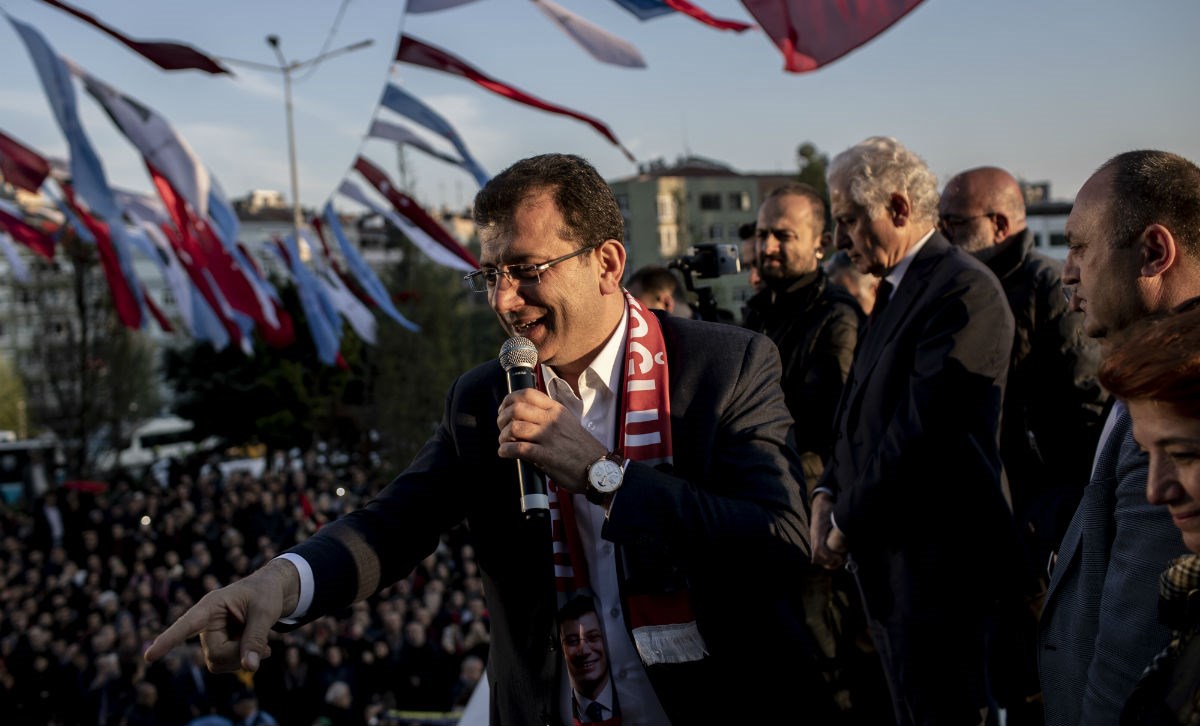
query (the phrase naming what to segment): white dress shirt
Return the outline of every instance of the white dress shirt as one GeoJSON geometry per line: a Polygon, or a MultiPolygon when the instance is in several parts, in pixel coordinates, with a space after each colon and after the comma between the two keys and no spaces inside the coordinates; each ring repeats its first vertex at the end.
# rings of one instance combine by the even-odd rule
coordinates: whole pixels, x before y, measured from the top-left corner
{"type": "MultiPolygon", "coordinates": [[[[605,636],[611,679],[616,688],[622,726],[660,726],[670,723],[657,698],[626,627],[617,576],[615,545],[600,536],[605,519],[604,508],[589,502],[583,494],[575,494],[572,500],[584,556],[587,562],[590,584],[597,598],[597,609],[605,636]]],[[[541,366],[548,394],[578,417],[584,427],[608,450],[615,448],[620,401],[619,390],[628,319],[624,316],[621,323],[578,381],[580,395],[576,396],[568,382],[558,376],[547,366],[541,366]]],[[[562,719],[565,724],[572,724],[571,690],[565,666],[561,688],[562,719]]],[[[591,462],[580,462],[581,468],[591,462]]]]}

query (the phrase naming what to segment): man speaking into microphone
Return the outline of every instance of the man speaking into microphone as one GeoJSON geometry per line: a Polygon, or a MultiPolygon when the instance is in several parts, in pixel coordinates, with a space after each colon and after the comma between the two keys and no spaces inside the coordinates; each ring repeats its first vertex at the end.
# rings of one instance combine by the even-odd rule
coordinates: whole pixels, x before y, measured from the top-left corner
{"type": "Polygon", "coordinates": [[[247,578],[208,594],[156,639],[145,652],[152,662],[197,633],[212,670],[255,669],[269,653],[268,634],[343,608],[404,577],[437,547],[441,533],[466,520],[481,568],[492,628],[488,673],[492,725],[615,723],[630,725],[793,722],[799,712],[821,724],[828,704],[804,625],[798,575],[810,562],[804,486],[781,388],[779,354],[769,339],[738,327],[655,315],[621,289],[626,258],[622,215],[608,185],[587,162],[576,156],[551,154],[522,160],[492,179],[475,197],[474,214],[481,241],[481,268],[466,277],[471,288],[487,298],[508,335],[527,339],[536,350],[535,385],[511,390],[499,360],[489,361],[460,376],[450,389],[441,424],[408,468],[361,509],[344,516],[247,578]],[[559,638],[559,608],[581,597],[593,598],[613,686],[583,703],[572,693],[559,638]],[[517,482],[517,459],[544,475],[548,517],[529,516],[528,491],[517,482]]]}

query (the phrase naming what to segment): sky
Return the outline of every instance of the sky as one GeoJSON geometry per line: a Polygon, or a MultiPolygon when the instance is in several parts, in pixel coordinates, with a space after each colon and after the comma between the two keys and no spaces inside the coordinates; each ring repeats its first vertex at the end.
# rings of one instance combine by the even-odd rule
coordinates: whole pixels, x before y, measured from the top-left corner
{"type": "MultiPolygon", "coordinates": [[[[293,89],[300,200],[310,208],[331,200],[347,212],[361,209],[335,192],[360,153],[400,182],[400,156],[394,143],[365,137],[373,119],[404,123],[377,103],[387,82],[396,82],[450,120],[484,168],[493,175],[520,158],[547,152],[576,153],[590,160],[609,181],[636,174],[636,165],[586,124],[508,101],[458,77],[392,61],[402,31],[447,50],[504,82],[605,122],[640,162],[694,153],[748,172],[795,171],[796,148],[806,140],[831,156],[870,135],[893,135],[926,160],[941,182],[967,167],[996,164],[1029,181],[1050,181],[1052,198],[1070,200],[1094,169],[1115,153],[1136,148],[1168,149],[1200,163],[1200,42],[1200,1],[1177,0],[927,0],[883,34],[833,63],[807,74],[785,73],[781,55],[761,31],[722,32],[677,13],[642,22],[610,0],[554,0],[640,49],[648,68],[631,69],[601,64],[572,42],[528,0],[482,0],[438,13],[405,15],[406,0],[66,0],[134,38],[185,42],[227,63],[236,76],[212,76],[196,71],[163,71],[84,22],[38,0],[0,0],[2,10],[38,29],[57,52],[170,120],[233,199],[253,189],[276,189],[291,200],[282,73],[234,62],[278,65],[265,36],[278,35],[286,61],[300,61],[370,38],[370,48],[332,56],[295,76],[293,89]]],[[[0,22],[0,130],[47,155],[66,158],[66,142],[55,123],[26,49],[8,22],[0,22]]],[[[151,191],[140,157],[77,84],[84,124],[115,187],[151,191]]],[[[409,192],[425,205],[467,206],[478,187],[465,171],[410,150],[403,155],[409,192]]],[[[693,0],[714,16],[753,21],[739,0],[693,0]]],[[[441,139],[430,134],[431,144],[450,150],[441,139]]]]}

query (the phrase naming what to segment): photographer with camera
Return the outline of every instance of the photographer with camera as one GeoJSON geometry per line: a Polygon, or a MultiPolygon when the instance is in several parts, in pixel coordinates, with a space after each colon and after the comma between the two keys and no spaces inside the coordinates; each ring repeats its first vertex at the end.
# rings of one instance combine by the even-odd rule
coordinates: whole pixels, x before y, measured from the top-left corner
{"type": "MultiPolygon", "coordinates": [[[[833,445],[833,426],[836,409],[853,360],[864,315],[856,299],[846,289],[829,281],[820,263],[831,234],[826,229],[826,202],[813,187],[795,182],[772,190],[759,209],[756,227],[755,263],[765,287],[747,302],[744,326],[768,336],[777,344],[783,364],[782,383],[786,404],[795,421],[795,437],[809,491],[820,477],[833,445]]],[[[825,679],[841,708],[845,722],[874,722],[865,711],[869,705],[889,702],[875,654],[863,651],[855,642],[866,625],[854,586],[845,572],[811,571],[797,575],[805,579],[805,619],[823,654],[825,679]]]]}

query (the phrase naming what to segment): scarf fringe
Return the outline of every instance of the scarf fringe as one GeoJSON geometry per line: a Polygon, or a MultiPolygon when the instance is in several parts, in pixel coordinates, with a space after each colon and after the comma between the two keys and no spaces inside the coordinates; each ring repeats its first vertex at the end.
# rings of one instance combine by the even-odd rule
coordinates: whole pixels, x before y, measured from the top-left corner
{"type": "Polygon", "coordinates": [[[695,621],[684,623],[641,626],[633,630],[634,642],[643,663],[648,666],[665,663],[681,663],[699,661],[707,655],[706,646],[695,621]]]}

